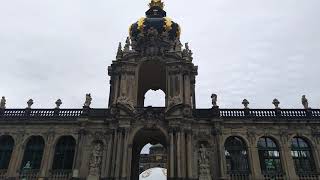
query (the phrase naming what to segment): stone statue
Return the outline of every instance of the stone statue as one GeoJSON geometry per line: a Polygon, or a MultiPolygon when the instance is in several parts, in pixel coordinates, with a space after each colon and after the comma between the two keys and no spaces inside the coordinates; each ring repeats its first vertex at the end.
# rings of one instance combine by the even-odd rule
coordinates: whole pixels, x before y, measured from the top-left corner
{"type": "Polygon", "coordinates": [[[27,103],[28,107],[27,105],[27,109],[31,109],[31,107],[34,103],[35,102],[31,99],[29,99],[27,103]]]}
{"type": "Polygon", "coordinates": [[[84,107],[90,107],[92,100],[91,94],[89,93],[90,94],[86,94],[86,101],[85,99],[84,107]]]}
{"type": "Polygon", "coordinates": [[[91,154],[91,157],[89,163],[89,175],[94,176],[95,176],[99,177],[100,175],[102,161],[103,153],[103,147],[102,143],[98,142],[96,143],[95,144],[93,150],[91,154]]]}
{"type": "Polygon", "coordinates": [[[126,53],[130,52],[130,44],[131,46],[130,41],[129,37],[127,37],[124,48],[123,52],[126,53]]]}
{"type": "Polygon", "coordinates": [[[245,109],[249,109],[248,104],[249,106],[249,101],[246,99],[244,99],[242,103],[243,104],[245,109]]]}
{"type": "Polygon", "coordinates": [[[211,177],[210,171],[209,156],[210,158],[209,153],[207,149],[204,145],[205,144],[201,144],[200,146],[199,153],[199,180],[212,180],[211,177]]]}
{"type": "Polygon", "coordinates": [[[217,102],[217,95],[216,94],[212,94],[211,96],[212,102],[212,106],[214,107],[218,107],[217,102]]]}
{"type": "Polygon", "coordinates": [[[279,106],[280,103],[278,99],[274,99],[273,102],[272,102],[275,107],[275,109],[280,109],[279,106]]]}
{"type": "Polygon", "coordinates": [[[304,105],[304,109],[309,109],[308,100],[306,97],[306,95],[303,95],[301,100],[302,102],[303,107],[304,105]]]}
{"type": "Polygon", "coordinates": [[[55,102],[56,106],[56,109],[60,109],[61,103],[62,105],[62,101],[63,100],[59,99],[55,102]]]}
{"type": "Polygon", "coordinates": [[[119,42],[117,53],[116,58],[118,60],[122,58],[123,56],[123,54],[121,42],[119,42]]]}
{"type": "Polygon", "coordinates": [[[6,107],[6,100],[4,96],[3,96],[0,102],[0,109],[5,109],[6,107]]]}

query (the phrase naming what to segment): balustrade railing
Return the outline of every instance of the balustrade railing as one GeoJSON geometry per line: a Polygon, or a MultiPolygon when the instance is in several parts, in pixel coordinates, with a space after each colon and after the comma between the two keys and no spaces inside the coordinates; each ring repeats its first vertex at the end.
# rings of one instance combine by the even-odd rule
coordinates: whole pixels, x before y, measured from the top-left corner
{"type": "MultiPolygon", "coordinates": [[[[213,117],[230,118],[278,118],[276,119],[282,118],[299,119],[306,118],[311,119],[320,118],[320,109],[255,109],[197,109],[193,111],[193,115],[198,118],[209,118],[213,117]]],[[[77,118],[81,116],[88,116],[94,118],[109,117],[111,116],[110,109],[51,109],[7,109],[3,110],[0,110],[0,119],[26,119],[31,118],[40,120],[44,118],[52,118],[56,119],[71,118],[77,118]]],[[[146,107],[144,108],[136,108],[134,112],[138,115],[143,114],[150,112],[154,115],[159,115],[164,116],[165,112],[165,108],[146,107]]]]}
{"type": "Polygon", "coordinates": [[[299,180],[320,180],[320,174],[316,173],[298,173],[299,180]]]}
{"type": "Polygon", "coordinates": [[[72,178],[72,170],[52,170],[50,173],[50,175],[48,179],[49,180],[68,180],[72,178]]]}
{"type": "Polygon", "coordinates": [[[5,179],[6,178],[7,170],[6,169],[4,170],[0,170],[0,179],[5,179]]]}
{"type": "Polygon", "coordinates": [[[20,172],[19,177],[19,179],[34,180],[38,180],[40,174],[40,170],[27,170],[29,171],[24,171],[20,172]]]}
{"type": "Polygon", "coordinates": [[[284,180],[286,179],[284,174],[280,172],[264,172],[262,173],[264,180],[284,180]]]}
{"type": "Polygon", "coordinates": [[[250,178],[250,173],[247,171],[230,171],[229,173],[228,171],[229,179],[232,180],[249,180],[250,178]]]}

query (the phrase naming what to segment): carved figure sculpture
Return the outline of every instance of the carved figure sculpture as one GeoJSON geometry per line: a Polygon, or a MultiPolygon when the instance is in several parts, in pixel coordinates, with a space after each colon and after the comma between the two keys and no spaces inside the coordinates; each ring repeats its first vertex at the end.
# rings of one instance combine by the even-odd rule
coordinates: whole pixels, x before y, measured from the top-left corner
{"type": "Polygon", "coordinates": [[[272,102],[275,107],[275,109],[280,109],[279,106],[280,103],[278,99],[274,99],[273,102],[272,102]]]}
{"type": "Polygon", "coordinates": [[[84,107],[90,107],[92,100],[91,94],[89,93],[90,94],[86,94],[86,101],[85,99],[84,107]]]}
{"type": "Polygon", "coordinates": [[[89,163],[89,175],[96,176],[100,176],[101,167],[103,154],[103,147],[102,143],[98,142],[94,145],[94,146],[89,163]]]}
{"type": "Polygon", "coordinates": [[[249,101],[246,99],[244,99],[242,103],[243,104],[245,109],[249,109],[248,104],[249,106],[249,101]]]}
{"type": "Polygon", "coordinates": [[[212,102],[212,106],[214,107],[218,107],[217,102],[217,95],[216,94],[212,94],[211,96],[212,102]]]}
{"type": "Polygon", "coordinates": [[[301,100],[302,102],[303,107],[304,105],[304,109],[309,109],[308,100],[306,97],[306,95],[303,95],[301,100]]]}
{"type": "Polygon", "coordinates": [[[62,101],[63,100],[59,99],[55,102],[56,106],[56,109],[60,109],[61,103],[62,105],[62,101]]]}
{"type": "Polygon", "coordinates": [[[209,161],[209,153],[207,149],[204,144],[202,144],[200,145],[199,154],[199,180],[211,180],[210,168],[209,161]]]}
{"type": "Polygon", "coordinates": [[[6,100],[4,96],[3,96],[0,102],[0,109],[5,109],[6,108],[5,104],[6,106],[6,100]]]}
{"type": "Polygon", "coordinates": [[[29,99],[27,103],[28,107],[27,105],[27,109],[31,109],[31,107],[34,103],[35,102],[31,99],[29,99]]]}

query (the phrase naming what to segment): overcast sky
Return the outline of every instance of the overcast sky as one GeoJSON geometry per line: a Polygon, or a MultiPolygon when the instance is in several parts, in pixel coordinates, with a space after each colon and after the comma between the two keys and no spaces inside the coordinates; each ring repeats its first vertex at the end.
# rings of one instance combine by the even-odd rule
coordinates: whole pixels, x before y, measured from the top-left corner
{"type": "MultiPolygon", "coordinates": [[[[282,108],[301,108],[301,95],[306,94],[311,107],[320,108],[320,85],[319,81],[320,55],[320,0],[170,0],[165,1],[167,14],[182,27],[182,42],[188,42],[194,53],[194,63],[199,66],[199,73],[197,77],[196,92],[198,108],[207,108],[211,106],[210,93],[218,93],[220,108],[243,108],[241,103],[244,98],[249,99],[251,108],[273,108],[271,102],[275,97],[280,100],[282,108]]],[[[148,0],[1,0],[0,8],[0,96],[7,96],[7,108],[25,108],[28,99],[33,98],[35,102],[33,108],[53,108],[56,100],[61,97],[63,103],[62,108],[78,108],[82,107],[86,93],[91,93],[93,97],[92,107],[101,108],[107,107],[109,92],[109,78],[107,74],[107,68],[115,58],[118,42],[124,42],[128,34],[128,26],[142,17],[147,9],[148,0]]],[[[159,105],[158,96],[148,97],[148,104],[159,105]]]]}

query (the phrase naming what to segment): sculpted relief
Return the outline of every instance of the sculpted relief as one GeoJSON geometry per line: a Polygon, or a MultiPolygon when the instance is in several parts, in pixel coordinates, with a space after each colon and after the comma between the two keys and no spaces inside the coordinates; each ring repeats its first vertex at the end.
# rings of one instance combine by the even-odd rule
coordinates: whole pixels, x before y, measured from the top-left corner
{"type": "Polygon", "coordinates": [[[100,176],[101,167],[103,154],[103,146],[102,142],[98,142],[100,141],[94,143],[94,147],[92,151],[89,163],[89,175],[96,176],[100,176]]]}

